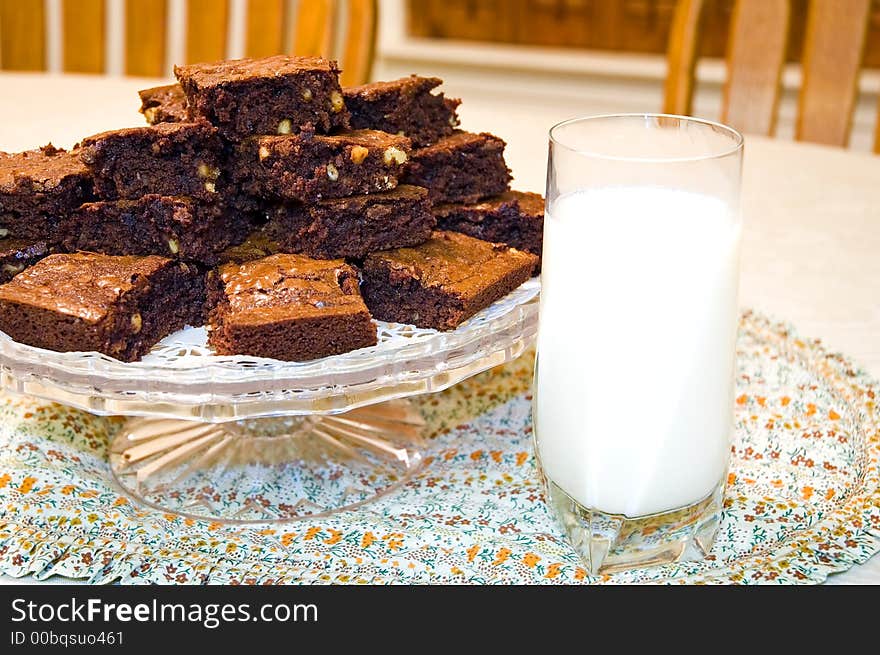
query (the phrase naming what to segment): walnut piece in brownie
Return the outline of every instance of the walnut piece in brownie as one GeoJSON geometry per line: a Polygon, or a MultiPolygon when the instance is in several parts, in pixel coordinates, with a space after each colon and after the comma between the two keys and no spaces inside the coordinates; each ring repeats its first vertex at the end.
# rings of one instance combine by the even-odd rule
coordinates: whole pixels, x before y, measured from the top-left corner
{"type": "Polygon", "coordinates": [[[142,103],[140,110],[149,124],[153,125],[166,122],[185,122],[189,121],[186,98],[181,86],[177,83],[145,89],[138,92],[142,103]]]}
{"type": "Polygon", "coordinates": [[[191,118],[202,118],[215,125],[226,139],[236,142],[255,135],[294,133],[309,127],[322,132],[349,127],[349,118],[338,79],[339,70],[336,62],[317,57],[304,57],[277,55],[272,57],[233,60],[174,67],[174,71],[185,93],[191,118]]]}
{"type": "Polygon", "coordinates": [[[262,136],[249,139],[238,148],[233,175],[243,191],[253,196],[273,198],[277,200],[311,202],[327,198],[336,198],[388,190],[396,186],[411,151],[411,142],[407,138],[371,130],[359,130],[328,136],[305,132],[297,135],[279,136],[262,136]]]}
{"type": "Polygon", "coordinates": [[[240,354],[291,361],[308,360],[341,353],[377,344],[377,329],[359,293],[357,271],[340,260],[316,260],[293,254],[277,254],[269,257],[240,264],[230,263],[209,274],[209,343],[218,354],[240,354]]]}
{"type": "Polygon", "coordinates": [[[204,278],[192,265],[157,256],[114,256],[91,253],[52,254],[0,286],[0,328],[17,342],[57,351],[97,351],[124,361],[134,361],[140,358],[165,336],[189,323],[198,323],[203,313],[204,278]]]}
{"type": "Polygon", "coordinates": [[[263,228],[253,230],[242,243],[226,248],[218,255],[218,264],[235,263],[242,263],[259,259],[281,252],[279,245],[275,242],[264,232],[263,228]]]}
{"type": "Polygon", "coordinates": [[[33,265],[49,253],[47,242],[42,240],[37,241],[12,238],[0,239],[0,284],[7,282],[26,268],[33,265]]]}
{"type": "Polygon", "coordinates": [[[433,210],[438,222],[438,229],[456,231],[473,237],[492,242],[502,243],[510,247],[535,254],[540,258],[542,252],[544,213],[544,199],[540,194],[517,191],[508,191],[496,196],[492,197],[475,204],[446,204],[436,205],[433,210]]]}
{"type": "Polygon", "coordinates": [[[443,93],[433,94],[432,90],[443,83],[440,78],[411,75],[397,80],[371,83],[342,89],[346,105],[351,113],[351,128],[356,129],[373,129],[406,136],[412,140],[414,147],[424,147],[434,143],[443,137],[451,135],[459,124],[457,109],[461,100],[445,98],[443,93]]]}
{"type": "Polygon", "coordinates": [[[511,176],[503,157],[505,142],[496,136],[486,133],[477,134],[459,131],[433,145],[413,151],[407,171],[400,182],[428,188],[435,202],[472,202],[508,191],[511,176]]]}
{"type": "Polygon", "coordinates": [[[216,200],[224,182],[221,173],[222,143],[215,129],[205,122],[192,123],[161,123],[157,125],[114,130],[88,137],[81,142],[81,158],[94,174],[95,194],[102,200],[135,199],[148,194],[171,196],[186,196],[204,200],[216,200]]]}
{"type": "Polygon", "coordinates": [[[79,153],[56,148],[50,144],[37,150],[15,153],[0,153],[0,227],[14,237],[29,240],[46,240],[51,243],[56,243],[60,237],[58,230],[60,219],[68,214],[71,210],[92,199],[92,178],[86,166],[80,161],[79,153]]]}
{"type": "Polygon", "coordinates": [[[362,293],[369,310],[377,320],[414,324],[419,327],[450,330],[516,288],[529,279],[538,259],[535,255],[480,240],[455,232],[435,231],[431,239],[420,246],[373,253],[364,258],[362,293]]]}
{"type": "Polygon", "coordinates": [[[244,240],[252,227],[247,215],[227,208],[221,203],[202,203],[186,197],[172,197],[149,194],[137,200],[105,201],[85,204],[74,212],[65,229],[64,248],[69,251],[80,250],[118,255],[125,254],[154,254],[209,264],[218,263],[221,251],[244,240]]]}
{"type": "Polygon", "coordinates": [[[276,243],[282,252],[300,252],[316,258],[360,258],[374,251],[417,245],[428,239],[436,223],[425,188],[402,185],[389,192],[326,200],[309,205],[281,205],[269,211],[269,219],[264,228],[267,236],[276,243]]]}

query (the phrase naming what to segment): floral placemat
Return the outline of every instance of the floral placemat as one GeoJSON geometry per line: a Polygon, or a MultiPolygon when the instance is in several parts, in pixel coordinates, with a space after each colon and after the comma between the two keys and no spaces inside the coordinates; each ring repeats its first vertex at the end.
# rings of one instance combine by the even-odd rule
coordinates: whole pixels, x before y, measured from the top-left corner
{"type": "MultiPolygon", "coordinates": [[[[155,583],[524,583],[661,582],[783,583],[814,582],[866,560],[880,548],[880,387],[844,358],[748,312],[742,318],[738,349],[735,446],[721,531],[710,558],[698,563],[676,564],[594,578],[587,575],[546,509],[532,451],[529,390],[532,359],[526,356],[439,394],[417,398],[432,434],[427,467],[398,492],[352,512],[287,524],[243,527],[203,522],[136,507],[114,489],[106,457],[108,441],[121,422],[22,397],[0,396],[0,572],[18,576],[86,578],[93,582],[155,583]]],[[[649,392],[633,383],[633,397],[649,392]]]]}

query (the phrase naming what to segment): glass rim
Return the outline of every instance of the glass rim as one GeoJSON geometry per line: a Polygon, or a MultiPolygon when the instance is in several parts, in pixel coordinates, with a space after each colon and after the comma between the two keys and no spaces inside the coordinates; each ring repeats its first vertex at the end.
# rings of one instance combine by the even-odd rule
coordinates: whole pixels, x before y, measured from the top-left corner
{"type": "Polygon", "coordinates": [[[745,140],[743,134],[731,127],[722,123],[703,118],[658,112],[627,112],[590,115],[576,117],[564,120],[552,126],[549,131],[549,137],[552,144],[582,156],[605,160],[652,164],[663,163],[681,163],[706,161],[723,158],[740,153],[743,149],[745,140]],[[710,127],[725,133],[732,138],[733,143],[730,147],[704,155],[649,157],[604,154],[600,152],[574,148],[566,144],[557,137],[556,132],[562,128],[578,123],[584,123],[607,119],[635,119],[666,118],[710,127]]]}

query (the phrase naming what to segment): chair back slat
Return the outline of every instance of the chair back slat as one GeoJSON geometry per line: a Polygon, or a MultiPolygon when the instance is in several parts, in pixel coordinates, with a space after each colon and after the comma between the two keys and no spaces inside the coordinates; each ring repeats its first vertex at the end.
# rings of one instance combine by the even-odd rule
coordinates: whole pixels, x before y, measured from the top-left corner
{"type": "Polygon", "coordinates": [[[0,69],[65,71],[163,77],[169,74],[171,64],[181,59],[189,63],[220,60],[228,56],[266,56],[292,50],[296,54],[320,55],[336,58],[336,33],[342,11],[346,10],[347,37],[340,40],[344,84],[360,84],[368,80],[374,55],[378,8],[377,0],[298,0],[296,4],[283,0],[113,0],[0,0],[0,69]],[[296,5],[296,16],[287,14],[296,5]]]}
{"type": "Polygon", "coordinates": [[[165,75],[166,0],[126,0],[125,9],[125,71],[128,75],[157,77],[165,75]]]}
{"type": "Polygon", "coordinates": [[[338,4],[337,0],[310,0],[306,2],[299,2],[294,31],[293,54],[304,56],[325,56],[333,50],[333,40],[337,20],[338,4]]]}
{"type": "Polygon", "coordinates": [[[781,78],[787,51],[791,13],[790,0],[736,0],[729,34],[727,60],[727,78],[724,89],[721,120],[744,132],[765,135],[770,135],[774,133],[781,86],[781,78]]]}
{"type": "Polygon", "coordinates": [[[878,115],[877,124],[875,132],[875,137],[874,152],[880,154],[880,103],[878,103],[878,112],[877,110],[878,115]]]}
{"type": "Polygon", "coordinates": [[[105,15],[104,0],[63,0],[61,10],[63,54],[62,67],[65,72],[86,73],[103,73],[105,62],[105,15]]]}
{"type": "Polygon", "coordinates": [[[360,84],[370,79],[375,50],[378,11],[376,0],[348,0],[348,26],[341,66],[343,70],[340,79],[343,86],[351,86],[360,84]]]}
{"type": "Polygon", "coordinates": [[[795,139],[839,146],[847,146],[858,87],[858,77],[863,58],[871,0],[810,0],[802,66],[803,76],[795,134],[795,139]]]}
{"type": "Polygon", "coordinates": [[[224,59],[226,55],[228,25],[229,13],[227,0],[187,0],[186,63],[210,62],[224,59]]]}
{"type": "Polygon", "coordinates": [[[245,54],[249,57],[260,57],[273,55],[283,52],[284,12],[284,0],[249,0],[248,4],[245,54]]]}
{"type": "Polygon", "coordinates": [[[704,0],[679,0],[675,8],[670,35],[667,56],[668,69],[665,83],[663,112],[669,114],[690,115],[692,111],[692,102],[695,79],[695,73],[705,4],[704,0]]]}
{"type": "Polygon", "coordinates": [[[46,66],[46,56],[45,9],[43,0],[0,0],[0,68],[8,70],[43,70],[46,66]]]}

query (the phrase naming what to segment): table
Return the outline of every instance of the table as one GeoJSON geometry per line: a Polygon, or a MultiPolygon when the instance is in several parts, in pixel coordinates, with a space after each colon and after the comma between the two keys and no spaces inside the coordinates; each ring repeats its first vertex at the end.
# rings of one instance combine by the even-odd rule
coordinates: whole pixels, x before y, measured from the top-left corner
{"type": "MultiPolygon", "coordinates": [[[[880,378],[880,157],[819,146],[747,137],[744,168],[741,304],[793,323],[802,335],[821,338],[829,348],[846,353],[876,378],[880,378]]],[[[13,151],[39,146],[51,140],[58,146],[71,146],[82,137],[102,130],[143,124],[136,91],[162,82],[152,80],[8,73],[0,75],[0,150],[13,151]]],[[[458,87],[454,90],[465,99],[460,111],[465,129],[497,133],[508,142],[507,161],[514,173],[516,189],[544,192],[548,128],[554,123],[571,117],[568,110],[545,106],[539,98],[458,87]]],[[[880,583],[880,556],[830,579],[829,583],[880,583]]]]}

